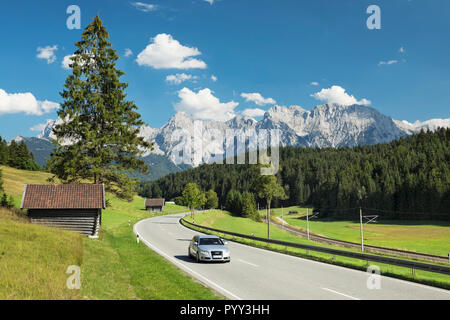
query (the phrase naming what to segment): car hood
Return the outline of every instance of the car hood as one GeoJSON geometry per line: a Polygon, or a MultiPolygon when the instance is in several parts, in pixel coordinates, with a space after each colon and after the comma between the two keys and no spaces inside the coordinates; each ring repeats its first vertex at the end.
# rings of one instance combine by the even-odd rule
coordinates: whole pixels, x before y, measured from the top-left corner
{"type": "Polygon", "coordinates": [[[211,251],[218,250],[228,251],[229,250],[227,246],[223,245],[200,245],[198,248],[201,250],[211,251]]]}

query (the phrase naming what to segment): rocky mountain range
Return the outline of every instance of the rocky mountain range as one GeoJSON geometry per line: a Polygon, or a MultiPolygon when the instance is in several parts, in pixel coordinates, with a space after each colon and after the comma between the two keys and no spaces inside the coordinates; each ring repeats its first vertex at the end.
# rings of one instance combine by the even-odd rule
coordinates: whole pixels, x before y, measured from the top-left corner
{"type": "MultiPolygon", "coordinates": [[[[421,130],[435,130],[439,127],[450,127],[450,119],[434,119],[423,122],[417,121],[413,123],[395,120],[388,116],[382,114],[372,107],[360,105],[343,106],[335,104],[324,104],[316,107],[309,111],[297,106],[284,107],[280,106],[274,106],[267,111],[262,120],[258,121],[252,118],[237,116],[227,121],[199,121],[182,112],[175,114],[165,125],[158,129],[147,126],[143,126],[140,133],[146,140],[155,142],[153,151],[146,150],[143,158],[151,167],[151,176],[139,178],[148,179],[156,179],[166,174],[195,166],[202,162],[208,162],[215,156],[223,154],[227,147],[226,142],[212,140],[211,137],[216,136],[218,131],[225,135],[226,130],[232,129],[239,133],[251,130],[272,129],[278,129],[280,133],[280,146],[309,147],[330,147],[366,145],[387,142],[412,134],[421,130]],[[177,132],[186,132],[192,136],[197,133],[208,142],[203,144],[202,153],[203,161],[199,158],[191,164],[176,164],[176,155],[186,143],[177,136],[177,132]]],[[[46,158],[45,153],[49,155],[53,147],[50,141],[54,137],[52,130],[57,121],[49,120],[41,133],[35,138],[24,138],[28,146],[33,153],[39,153],[39,156],[35,156],[41,166],[46,158]]]]}

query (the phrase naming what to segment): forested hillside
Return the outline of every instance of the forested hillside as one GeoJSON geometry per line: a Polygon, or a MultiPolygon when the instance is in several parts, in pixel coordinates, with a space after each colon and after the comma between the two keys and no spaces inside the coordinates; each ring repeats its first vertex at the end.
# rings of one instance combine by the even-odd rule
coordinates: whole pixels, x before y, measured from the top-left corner
{"type": "MultiPolygon", "coordinates": [[[[350,148],[296,148],[290,147],[280,148],[280,170],[277,176],[279,182],[285,187],[289,199],[276,201],[272,207],[294,205],[310,205],[319,210],[322,217],[343,218],[357,217],[361,205],[365,213],[376,214],[383,218],[400,219],[450,219],[450,129],[440,129],[435,132],[423,132],[388,143],[350,148]]],[[[255,181],[259,173],[256,166],[244,165],[203,165],[197,168],[172,174],[153,182],[141,183],[139,190],[140,195],[150,197],[163,197],[171,199],[180,195],[185,185],[190,182],[195,182],[204,190],[214,189],[218,194],[220,203],[224,204],[227,193],[232,189],[255,192],[255,181]]]]}
{"type": "Polygon", "coordinates": [[[32,153],[30,153],[28,148],[26,144],[23,140],[18,143],[13,139],[8,146],[8,143],[0,137],[0,165],[6,165],[15,168],[19,169],[36,171],[40,169],[39,165],[35,161],[32,153]]]}

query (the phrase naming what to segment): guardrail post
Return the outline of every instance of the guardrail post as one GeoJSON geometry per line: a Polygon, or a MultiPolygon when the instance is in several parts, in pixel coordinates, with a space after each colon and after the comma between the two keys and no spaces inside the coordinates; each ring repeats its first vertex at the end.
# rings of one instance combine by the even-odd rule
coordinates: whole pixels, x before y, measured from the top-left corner
{"type": "Polygon", "coordinates": [[[337,262],[336,261],[336,255],[333,255],[333,263],[337,262]]]}
{"type": "Polygon", "coordinates": [[[416,268],[412,267],[412,276],[415,277],[415,269],[416,268]]]}

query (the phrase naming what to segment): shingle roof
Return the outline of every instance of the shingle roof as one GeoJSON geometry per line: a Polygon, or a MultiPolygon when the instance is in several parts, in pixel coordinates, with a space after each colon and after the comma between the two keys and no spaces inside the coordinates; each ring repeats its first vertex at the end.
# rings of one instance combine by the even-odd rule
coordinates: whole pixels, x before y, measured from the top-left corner
{"type": "Polygon", "coordinates": [[[145,204],[146,207],[163,207],[165,202],[165,199],[163,198],[155,198],[151,199],[146,199],[145,204]]]}
{"type": "Polygon", "coordinates": [[[105,205],[104,186],[100,184],[84,184],[74,185],[67,184],[63,185],[25,185],[21,208],[26,209],[104,209],[105,205]]]}

